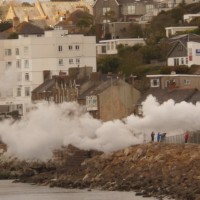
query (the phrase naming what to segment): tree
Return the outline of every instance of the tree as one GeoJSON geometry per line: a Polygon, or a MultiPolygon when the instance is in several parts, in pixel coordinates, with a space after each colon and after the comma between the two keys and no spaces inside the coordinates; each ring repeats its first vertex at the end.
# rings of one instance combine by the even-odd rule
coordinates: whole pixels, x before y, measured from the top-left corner
{"type": "Polygon", "coordinates": [[[18,39],[18,33],[14,32],[10,34],[8,38],[9,39],[18,39]]]}
{"type": "Polygon", "coordinates": [[[0,23],[0,32],[2,32],[12,27],[12,23],[8,21],[4,21],[6,22],[0,23]]]}
{"type": "Polygon", "coordinates": [[[97,70],[102,72],[103,73],[109,73],[107,72],[117,73],[119,70],[120,61],[118,57],[116,56],[104,56],[97,59],[97,70]]]}
{"type": "Polygon", "coordinates": [[[130,25],[128,29],[130,34],[132,38],[136,38],[140,37],[140,38],[144,37],[144,33],[142,29],[141,25],[134,23],[130,24],[130,25]]]}
{"type": "Polygon", "coordinates": [[[23,2],[22,5],[24,7],[33,7],[33,5],[32,5],[28,2],[23,2]]]}

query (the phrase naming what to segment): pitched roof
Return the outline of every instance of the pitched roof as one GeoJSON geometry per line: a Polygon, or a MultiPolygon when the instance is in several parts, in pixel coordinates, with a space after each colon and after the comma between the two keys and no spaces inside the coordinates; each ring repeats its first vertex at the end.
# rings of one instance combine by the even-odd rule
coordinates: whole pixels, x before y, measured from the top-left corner
{"type": "Polygon", "coordinates": [[[171,42],[181,41],[181,42],[186,44],[188,41],[200,42],[200,35],[195,34],[191,33],[187,34],[184,34],[173,37],[172,37],[168,40],[171,42]]]}
{"type": "Polygon", "coordinates": [[[48,90],[53,87],[53,86],[55,83],[55,79],[49,79],[47,80],[33,90],[32,93],[40,93],[48,90]]]}
{"type": "Polygon", "coordinates": [[[200,102],[200,91],[196,91],[196,93],[192,96],[188,102],[192,102],[190,103],[197,104],[195,103],[200,102]]]}
{"type": "MultiPolygon", "coordinates": [[[[93,5],[93,8],[95,6],[98,1],[98,0],[97,0],[96,0],[93,5]]],[[[118,0],[114,0],[117,5],[119,6],[119,4],[118,0]]],[[[99,0],[99,1],[103,1],[101,0],[99,0]]]]}
{"type": "Polygon", "coordinates": [[[149,3],[154,1],[148,0],[149,1],[143,0],[117,0],[119,4],[133,3],[143,2],[148,3],[149,3]]]}
{"type": "MultiPolygon", "coordinates": [[[[200,92],[196,89],[190,89],[192,88],[184,89],[170,89],[172,90],[166,89],[157,89],[151,88],[144,94],[138,102],[138,104],[141,104],[144,100],[145,102],[146,98],[150,95],[153,95],[157,100],[160,104],[171,99],[175,101],[175,103],[179,103],[183,101],[190,102],[192,98],[195,94],[199,93],[200,92]]],[[[200,97],[200,94],[197,96],[200,97]]],[[[197,100],[200,101],[200,98],[197,100]]],[[[195,101],[195,100],[196,99],[192,100],[195,101]]]]}
{"type": "Polygon", "coordinates": [[[84,2],[76,2],[76,1],[72,3],[73,2],[57,2],[47,1],[45,2],[41,2],[41,6],[44,12],[48,17],[53,19],[56,16],[62,14],[60,15],[64,15],[69,12],[71,12],[70,13],[75,11],[76,10],[81,10],[85,9],[86,6],[87,8],[89,13],[92,13],[92,8],[88,3],[84,2]]]}
{"type": "Polygon", "coordinates": [[[200,42],[200,35],[195,34],[191,33],[187,34],[184,34],[169,38],[169,43],[171,47],[169,51],[168,56],[169,58],[169,56],[177,46],[179,44],[181,44],[186,50],[187,48],[187,42],[189,41],[200,42]]]}
{"type": "Polygon", "coordinates": [[[37,20],[30,20],[29,22],[34,25],[42,29],[45,29],[48,25],[46,20],[44,19],[39,19],[37,20]]]}
{"type": "MultiPolygon", "coordinates": [[[[180,43],[181,47],[182,45],[184,49],[187,50],[187,43],[185,43],[181,41],[176,41],[176,42],[172,44],[170,49],[167,55],[167,57],[171,57],[170,56],[172,53],[180,43]]],[[[184,56],[184,55],[183,54],[183,56],[184,56]]]]}
{"type": "Polygon", "coordinates": [[[26,7],[20,6],[14,6],[13,8],[16,15],[20,20],[21,21],[25,20],[26,16],[27,17],[30,19],[35,19],[40,17],[40,13],[39,12],[36,8],[37,7],[30,7],[24,6],[26,7]]]}
{"type": "Polygon", "coordinates": [[[32,24],[28,22],[23,22],[19,24],[16,28],[16,32],[19,32],[17,33],[21,35],[32,34],[44,34],[44,30],[40,28],[39,27],[32,24]]]}
{"type": "Polygon", "coordinates": [[[101,93],[107,89],[108,88],[112,86],[110,85],[114,86],[117,85],[118,82],[123,80],[119,79],[117,79],[113,78],[112,81],[112,83],[110,79],[106,79],[104,82],[103,80],[100,82],[96,82],[87,90],[82,93],[79,97],[79,99],[83,99],[87,97],[85,96],[97,95],[101,93]]]}
{"type": "Polygon", "coordinates": [[[96,95],[100,93],[109,87],[110,87],[111,84],[110,81],[104,81],[100,83],[99,84],[95,83],[87,90],[82,93],[79,97],[79,99],[83,99],[87,96],[96,95]]]}

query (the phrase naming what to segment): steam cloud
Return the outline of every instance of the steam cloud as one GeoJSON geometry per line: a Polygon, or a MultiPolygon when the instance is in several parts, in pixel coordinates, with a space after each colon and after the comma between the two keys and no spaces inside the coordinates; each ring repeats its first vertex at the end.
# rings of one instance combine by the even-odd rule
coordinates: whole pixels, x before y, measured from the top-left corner
{"type": "Polygon", "coordinates": [[[87,150],[92,149],[100,150],[106,152],[111,152],[136,144],[143,143],[145,133],[149,137],[152,130],[156,131],[171,133],[181,133],[186,130],[196,130],[200,129],[200,124],[198,120],[200,117],[200,104],[195,105],[184,102],[177,104],[170,100],[160,105],[153,96],[149,96],[143,104],[143,111],[144,117],[142,118],[132,115],[122,121],[120,120],[105,122],[92,118],[89,114],[84,112],[82,107],[75,103],[64,103],[59,105],[44,103],[38,104],[36,109],[32,111],[22,120],[12,123],[8,120],[0,123],[0,137],[8,146],[8,152],[24,159],[49,159],[52,155],[52,150],[61,146],[71,144],[79,148],[87,150]]]}
{"type": "Polygon", "coordinates": [[[1,74],[0,77],[0,95],[4,97],[5,96],[10,96],[12,94],[14,86],[15,87],[17,83],[17,74],[18,74],[15,68],[11,68],[11,67],[7,69],[2,73],[0,73],[1,74]]]}

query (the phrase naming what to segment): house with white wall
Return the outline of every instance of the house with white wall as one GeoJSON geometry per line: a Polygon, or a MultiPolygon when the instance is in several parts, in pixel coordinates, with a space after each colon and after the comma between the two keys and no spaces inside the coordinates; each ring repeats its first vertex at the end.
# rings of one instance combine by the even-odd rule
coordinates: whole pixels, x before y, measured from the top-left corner
{"type": "Polygon", "coordinates": [[[95,36],[73,35],[69,35],[66,30],[53,30],[51,31],[45,31],[44,34],[32,33],[24,32],[20,33],[19,38],[11,40],[0,40],[0,73],[6,75],[7,79],[3,75],[0,77],[0,81],[4,80],[4,85],[8,84],[5,80],[11,80],[7,77],[12,76],[12,84],[9,92],[2,92],[4,89],[1,85],[0,90],[0,111],[2,106],[7,106],[9,112],[18,109],[21,114],[25,113],[28,105],[31,101],[31,91],[39,85],[45,81],[43,80],[50,78],[54,75],[58,75],[60,71],[68,73],[69,68],[78,67],[83,67],[88,66],[92,67],[94,72],[96,71],[96,40],[95,36]]]}
{"type": "Polygon", "coordinates": [[[195,34],[184,34],[186,35],[182,35],[172,38],[171,39],[171,48],[168,54],[167,63],[168,66],[177,66],[184,65],[190,67],[193,65],[199,65],[200,61],[199,56],[200,58],[200,36],[195,34]]]}
{"type": "Polygon", "coordinates": [[[191,41],[187,43],[188,55],[188,66],[191,67],[193,65],[200,65],[200,42],[197,42],[191,41]]]}
{"type": "Polygon", "coordinates": [[[104,40],[98,41],[100,42],[96,45],[97,51],[97,55],[104,54],[110,55],[112,54],[116,54],[118,53],[117,46],[121,44],[121,45],[128,46],[133,46],[138,44],[141,45],[145,45],[145,39],[143,38],[125,38],[123,39],[122,38],[118,39],[104,40]]]}
{"type": "Polygon", "coordinates": [[[192,21],[194,19],[200,17],[200,13],[196,13],[194,14],[187,14],[183,15],[183,18],[184,22],[188,22],[188,23],[192,21]]]}
{"type": "Polygon", "coordinates": [[[169,37],[177,34],[182,32],[195,30],[196,28],[197,30],[198,26],[179,26],[175,27],[167,27],[165,28],[166,32],[166,37],[169,37]]]}

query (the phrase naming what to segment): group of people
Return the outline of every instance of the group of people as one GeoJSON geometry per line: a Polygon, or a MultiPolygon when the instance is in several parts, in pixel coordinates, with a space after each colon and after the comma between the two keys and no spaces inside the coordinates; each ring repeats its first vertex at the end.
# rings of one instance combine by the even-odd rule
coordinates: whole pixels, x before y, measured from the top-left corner
{"type": "MultiPolygon", "coordinates": [[[[166,133],[162,133],[158,132],[157,135],[157,142],[161,142],[165,141],[166,135],[166,133]]],[[[154,130],[151,134],[151,142],[154,142],[155,138],[155,135],[154,130]]]]}
{"type": "MultiPolygon", "coordinates": [[[[158,132],[157,135],[157,142],[161,142],[165,141],[166,135],[166,133],[162,133],[158,132]]],[[[189,132],[187,130],[184,135],[184,142],[187,143],[188,143],[189,136],[189,132]]],[[[151,136],[151,142],[154,142],[155,138],[155,134],[154,131],[152,131],[151,136]]]]}

